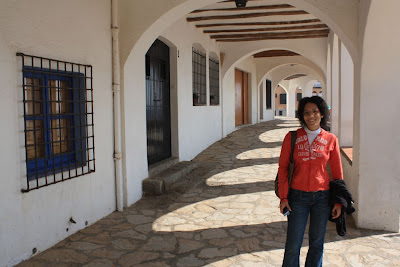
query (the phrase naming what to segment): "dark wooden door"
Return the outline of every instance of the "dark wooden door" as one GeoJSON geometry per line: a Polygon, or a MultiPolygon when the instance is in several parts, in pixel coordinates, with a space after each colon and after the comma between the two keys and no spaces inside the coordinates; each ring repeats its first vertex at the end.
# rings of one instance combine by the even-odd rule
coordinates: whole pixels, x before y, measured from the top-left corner
{"type": "Polygon", "coordinates": [[[146,114],[147,136],[147,150],[148,164],[150,165],[167,158],[171,157],[171,131],[170,108],[170,82],[169,47],[157,39],[146,54],[146,114]]]}
{"type": "Polygon", "coordinates": [[[243,123],[243,94],[242,96],[243,73],[239,70],[235,69],[235,126],[242,125],[243,123]]]}
{"type": "Polygon", "coordinates": [[[248,73],[243,72],[239,70],[235,69],[235,126],[243,125],[244,124],[248,124],[248,73]]]}
{"type": "Polygon", "coordinates": [[[248,89],[248,73],[242,72],[243,74],[243,86],[242,84],[243,92],[243,124],[247,124],[249,123],[248,118],[248,104],[249,100],[248,89]]]}

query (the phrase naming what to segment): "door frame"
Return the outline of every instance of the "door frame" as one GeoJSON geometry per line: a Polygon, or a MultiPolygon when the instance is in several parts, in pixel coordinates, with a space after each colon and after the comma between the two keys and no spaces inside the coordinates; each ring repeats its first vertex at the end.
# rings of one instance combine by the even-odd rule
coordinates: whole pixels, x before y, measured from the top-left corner
{"type": "Polygon", "coordinates": [[[251,79],[250,77],[250,73],[244,71],[237,68],[236,67],[234,72],[235,104],[235,127],[246,125],[251,123],[251,117],[250,119],[251,112],[251,108],[250,110],[251,105],[250,101],[251,97],[251,87],[249,83],[251,79]],[[241,99],[236,98],[240,94],[241,99]],[[240,88],[236,87],[240,85],[240,88]]]}
{"type": "Polygon", "coordinates": [[[163,36],[160,36],[157,38],[169,47],[170,55],[170,61],[169,59],[170,65],[170,109],[171,131],[171,157],[179,158],[179,139],[178,124],[179,126],[178,119],[178,90],[179,92],[178,83],[177,65],[178,63],[178,50],[175,44],[163,36]]]}

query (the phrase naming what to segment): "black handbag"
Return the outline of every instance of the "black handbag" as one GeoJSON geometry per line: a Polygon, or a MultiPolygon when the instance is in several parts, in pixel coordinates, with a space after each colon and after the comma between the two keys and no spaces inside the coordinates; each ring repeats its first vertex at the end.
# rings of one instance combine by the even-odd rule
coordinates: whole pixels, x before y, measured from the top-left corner
{"type": "MultiPolygon", "coordinates": [[[[294,168],[293,151],[294,153],[295,144],[297,137],[297,131],[290,131],[291,135],[291,149],[290,160],[288,168],[288,181],[289,187],[290,189],[293,174],[294,168]]],[[[279,184],[278,173],[277,173],[275,181],[275,193],[278,198],[280,198],[279,195],[279,184]]]]}

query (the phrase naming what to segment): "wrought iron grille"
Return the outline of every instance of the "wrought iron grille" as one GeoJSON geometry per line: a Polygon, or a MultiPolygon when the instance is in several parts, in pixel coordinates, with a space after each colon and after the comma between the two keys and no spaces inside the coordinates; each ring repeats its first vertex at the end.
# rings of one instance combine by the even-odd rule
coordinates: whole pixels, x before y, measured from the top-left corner
{"type": "Polygon", "coordinates": [[[206,105],[206,54],[200,51],[193,48],[192,53],[192,58],[193,80],[193,105],[206,105]]]}
{"type": "Polygon", "coordinates": [[[16,53],[21,57],[24,123],[26,170],[26,185],[21,191],[26,192],[87,174],[95,171],[95,155],[93,113],[93,89],[92,66],[16,53]]]}
{"type": "Polygon", "coordinates": [[[210,105],[219,105],[219,61],[213,60],[214,59],[209,59],[209,72],[210,92],[210,105]]]}

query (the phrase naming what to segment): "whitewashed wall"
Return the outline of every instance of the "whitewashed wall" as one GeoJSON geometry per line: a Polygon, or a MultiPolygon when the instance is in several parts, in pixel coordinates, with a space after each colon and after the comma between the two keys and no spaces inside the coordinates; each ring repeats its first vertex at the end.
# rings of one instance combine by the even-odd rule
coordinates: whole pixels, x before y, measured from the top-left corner
{"type": "MultiPolygon", "coordinates": [[[[178,121],[179,129],[178,133],[179,143],[179,156],[180,160],[190,160],[210,145],[222,138],[222,106],[209,106],[209,60],[210,52],[219,55],[219,46],[191,24],[186,23],[186,19],[181,19],[164,32],[162,36],[174,44],[179,52],[179,57],[177,60],[177,76],[178,82],[177,86],[178,104],[178,121]],[[199,44],[206,50],[207,96],[207,105],[203,106],[193,106],[192,93],[192,47],[194,43],[199,44]]],[[[222,83],[220,79],[220,92],[222,83]]]]}
{"type": "Polygon", "coordinates": [[[249,73],[249,81],[248,85],[249,95],[249,123],[253,124],[258,122],[259,110],[259,98],[257,82],[256,78],[256,68],[255,61],[253,57],[249,57],[238,64],[228,70],[225,75],[223,79],[223,136],[225,136],[232,132],[236,129],[235,122],[235,68],[242,71],[249,73]]]}
{"type": "Polygon", "coordinates": [[[11,266],[32,255],[32,249],[36,247],[38,252],[48,248],[69,235],[85,227],[85,221],[91,224],[115,210],[115,195],[113,157],[113,130],[111,76],[110,0],[89,0],[85,1],[75,0],[66,1],[58,0],[44,0],[40,1],[18,0],[18,1],[0,1],[0,119],[2,123],[0,154],[1,184],[0,191],[0,266],[11,266]],[[15,56],[17,52],[84,64],[93,65],[94,111],[94,120],[96,172],[26,193],[21,193],[25,174],[24,129],[21,82],[21,59],[15,56]],[[68,223],[71,216],[76,220],[76,224],[68,223]]]}
{"type": "MultiPolygon", "coordinates": [[[[199,153],[213,143],[222,138],[222,105],[216,106],[210,106],[208,102],[206,106],[193,106],[192,95],[192,44],[199,44],[207,51],[207,74],[208,72],[208,56],[212,52],[219,56],[220,51],[216,43],[182,18],[165,30],[161,35],[160,40],[164,41],[170,48],[170,53],[174,54],[176,64],[172,64],[171,69],[176,75],[176,84],[171,84],[171,99],[176,99],[176,105],[171,108],[171,115],[177,120],[173,125],[172,132],[176,133],[176,143],[177,155],[180,160],[191,160],[199,153]]],[[[144,40],[150,46],[135,48],[126,62],[124,69],[123,99],[124,103],[125,167],[126,178],[125,205],[130,205],[142,197],[141,183],[148,175],[146,133],[146,112],[145,105],[146,101],[145,94],[146,90],[145,83],[145,55],[154,40],[144,40]]],[[[209,81],[207,75],[207,86],[209,81]]],[[[209,85],[206,90],[209,92],[209,85]]]]}
{"type": "Polygon", "coordinates": [[[266,79],[269,79],[267,78],[266,78],[262,80],[259,86],[261,86],[262,93],[260,92],[259,96],[260,100],[259,102],[261,106],[260,109],[260,113],[262,113],[262,117],[261,121],[266,121],[273,120],[274,118],[274,105],[275,99],[274,88],[272,88],[272,81],[271,84],[271,107],[270,109],[266,109],[266,79]]]}

